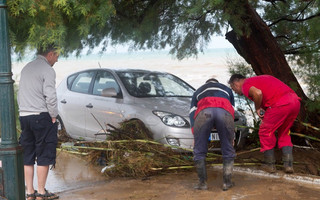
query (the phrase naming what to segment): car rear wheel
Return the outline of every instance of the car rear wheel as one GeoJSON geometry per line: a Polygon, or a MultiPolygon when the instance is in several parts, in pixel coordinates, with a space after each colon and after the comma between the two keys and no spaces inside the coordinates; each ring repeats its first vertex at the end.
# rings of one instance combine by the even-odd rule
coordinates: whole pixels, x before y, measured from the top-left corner
{"type": "Polygon", "coordinates": [[[61,118],[60,116],[57,116],[58,130],[58,140],[61,142],[66,142],[72,140],[70,136],[67,133],[61,118]]]}

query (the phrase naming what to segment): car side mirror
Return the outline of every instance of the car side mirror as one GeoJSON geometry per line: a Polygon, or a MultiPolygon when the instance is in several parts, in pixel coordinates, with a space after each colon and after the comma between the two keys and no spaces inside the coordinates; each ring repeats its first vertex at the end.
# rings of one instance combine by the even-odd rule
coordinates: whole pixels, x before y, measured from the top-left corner
{"type": "Polygon", "coordinates": [[[116,90],[114,89],[116,88],[106,88],[102,90],[101,95],[105,97],[117,97],[118,95],[116,90]]]}

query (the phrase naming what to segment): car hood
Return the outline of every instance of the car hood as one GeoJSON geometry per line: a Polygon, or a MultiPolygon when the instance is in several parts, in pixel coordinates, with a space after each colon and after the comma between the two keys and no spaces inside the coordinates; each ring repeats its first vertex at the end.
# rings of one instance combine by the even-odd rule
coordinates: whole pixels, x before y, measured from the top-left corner
{"type": "Polygon", "coordinates": [[[143,107],[147,108],[151,110],[155,110],[164,111],[180,115],[181,116],[188,117],[191,103],[191,97],[150,97],[146,98],[136,98],[134,103],[138,104],[143,107]]]}

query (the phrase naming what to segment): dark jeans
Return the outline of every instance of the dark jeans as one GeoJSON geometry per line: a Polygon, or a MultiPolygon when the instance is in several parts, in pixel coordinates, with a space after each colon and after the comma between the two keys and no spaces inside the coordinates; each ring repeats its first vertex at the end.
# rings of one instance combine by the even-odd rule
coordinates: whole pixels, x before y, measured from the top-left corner
{"type": "Polygon", "coordinates": [[[235,134],[234,131],[234,120],[231,114],[225,110],[221,108],[211,108],[211,107],[203,110],[198,114],[195,120],[194,127],[194,147],[193,151],[194,155],[194,161],[198,160],[205,159],[207,154],[208,148],[208,141],[211,131],[215,127],[217,130],[219,135],[221,146],[222,156],[224,160],[232,160],[236,157],[235,151],[233,147],[233,142],[235,134]]]}
{"type": "Polygon", "coordinates": [[[58,140],[57,135],[57,123],[52,123],[52,119],[48,113],[42,113],[39,115],[35,115],[25,116],[19,117],[22,133],[21,133],[19,142],[23,148],[24,165],[34,165],[37,160],[37,165],[41,166],[54,165],[56,157],[56,149],[58,140]]]}

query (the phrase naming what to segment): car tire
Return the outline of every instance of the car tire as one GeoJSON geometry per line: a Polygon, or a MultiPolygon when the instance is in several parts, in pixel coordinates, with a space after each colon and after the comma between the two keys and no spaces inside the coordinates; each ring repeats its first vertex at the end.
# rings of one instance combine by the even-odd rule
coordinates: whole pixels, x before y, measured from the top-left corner
{"type": "Polygon", "coordinates": [[[109,136],[111,139],[112,140],[131,139],[153,139],[152,134],[141,120],[135,119],[130,120],[124,121],[120,123],[120,127],[116,131],[112,131],[115,132],[109,136]]]}
{"type": "Polygon", "coordinates": [[[242,150],[245,146],[247,139],[247,133],[241,132],[242,131],[237,131],[235,134],[235,141],[234,148],[237,150],[242,150]]]}
{"type": "Polygon", "coordinates": [[[57,118],[58,128],[58,140],[62,142],[70,141],[71,139],[71,138],[67,133],[62,120],[60,116],[57,116],[56,120],[57,118]]]}

